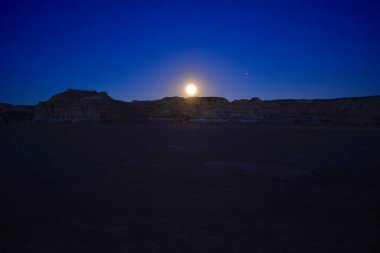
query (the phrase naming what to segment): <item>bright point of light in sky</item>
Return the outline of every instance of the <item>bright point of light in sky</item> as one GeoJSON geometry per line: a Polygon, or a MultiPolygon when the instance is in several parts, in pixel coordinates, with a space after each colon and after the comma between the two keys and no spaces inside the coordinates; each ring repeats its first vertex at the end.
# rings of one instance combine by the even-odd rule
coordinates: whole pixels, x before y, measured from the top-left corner
{"type": "Polygon", "coordinates": [[[197,92],[198,89],[197,86],[191,83],[187,85],[186,84],[185,91],[188,96],[194,96],[197,92]]]}

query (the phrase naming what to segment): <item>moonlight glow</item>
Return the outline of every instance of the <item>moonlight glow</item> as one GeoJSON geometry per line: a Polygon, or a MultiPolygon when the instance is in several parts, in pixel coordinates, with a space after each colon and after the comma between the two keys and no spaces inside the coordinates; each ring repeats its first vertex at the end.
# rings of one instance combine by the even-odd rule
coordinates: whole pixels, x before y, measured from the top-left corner
{"type": "Polygon", "coordinates": [[[188,96],[193,96],[197,93],[198,87],[193,84],[189,84],[185,87],[185,91],[188,96]]]}

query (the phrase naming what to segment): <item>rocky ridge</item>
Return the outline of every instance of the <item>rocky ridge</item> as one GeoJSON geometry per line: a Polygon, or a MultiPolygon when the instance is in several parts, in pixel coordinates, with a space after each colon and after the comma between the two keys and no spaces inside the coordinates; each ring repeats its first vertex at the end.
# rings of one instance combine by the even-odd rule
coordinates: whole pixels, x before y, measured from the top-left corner
{"type": "Polygon", "coordinates": [[[30,122],[33,120],[34,114],[34,106],[29,106],[21,105],[17,106],[3,103],[0,103],[0,124],[19,123],[30,122]]]}
{"type": "Polygon", "coordinates": [[[351,98],[300,100],[293,99],[271,100],[262,100],[258,98],[235,100],[231,102],[221,97],[194,97],[190,98],[174,97],[168,97],[158,100],[125,102],[112,99],[106,92],[87,91],[70,89],[52,97],[47,101],[39,103],[35,106],[15,106],[7,104],[0,104],[0,124],[31,122],[63,123],[68,122],[119,122],[142,121],[189,122],[243,123],[258,124],[270,124],[343,125],[372,126],[380,126],[380,96],[351,98]]]}

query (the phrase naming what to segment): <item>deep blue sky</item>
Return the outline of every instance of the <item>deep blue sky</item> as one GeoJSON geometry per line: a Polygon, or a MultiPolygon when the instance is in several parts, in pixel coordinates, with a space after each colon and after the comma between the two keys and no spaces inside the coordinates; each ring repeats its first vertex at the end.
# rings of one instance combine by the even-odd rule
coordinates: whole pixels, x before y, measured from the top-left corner
{"type": "Polygon", "coordinates": [[[229,99],[259,97],[264,99],[285,98],[322,98],[375,95],[380,93],[380,1],[321,0],[313,1],[300,0],[226,1],[151,1],[145,0],[123,1],[77,1],[0,0],[0,101],[19,104],[34,104],[68,88],[104,90],[117,99],[127,100],[158,99],[162,97],[180,95],[181,85],[190,80],[200,83],[203,96],[223,96],[229,99]]]}

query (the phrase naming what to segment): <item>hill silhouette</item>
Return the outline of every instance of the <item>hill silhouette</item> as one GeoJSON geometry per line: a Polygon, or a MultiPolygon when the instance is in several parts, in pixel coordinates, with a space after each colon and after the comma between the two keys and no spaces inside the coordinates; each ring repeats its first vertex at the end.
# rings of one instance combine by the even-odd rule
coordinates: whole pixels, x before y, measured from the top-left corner
{"type": "Polygon", "coordinates": [[[82,122],[120,122],[143,121],[178,122],[234,123],[261,124],[282,124],[331,125],[343,125],[374,126],[380,125],[380,96],[344,98],[328,99],[296,99],[262,100],[258,98],[235,100],[231,102],[222,97],[192,97],[188,98],[178,97],[166,97],[159,100],[139,101],[126,102],[113,99],[105,92],[69,89],[64,92],[55,95],[45,102],[41,102],[34,106],[17,106],[6,104],[0,104],[0,124],[44,122],[51,123],[82,122]]]}

